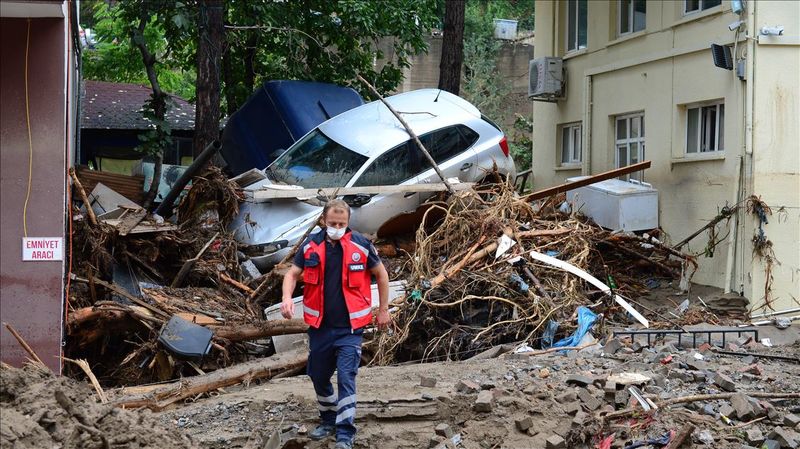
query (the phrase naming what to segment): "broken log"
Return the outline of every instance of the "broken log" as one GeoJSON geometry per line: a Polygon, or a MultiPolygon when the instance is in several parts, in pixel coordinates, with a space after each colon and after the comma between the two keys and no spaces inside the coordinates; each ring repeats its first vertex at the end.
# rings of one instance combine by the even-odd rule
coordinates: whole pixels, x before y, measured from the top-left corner
{"type": "Polygon", "coordinates": [[[377,90],[376,88],[359,74],[356,75],[358,80],[365,84],[369,89],[387,108],[399,121],[424,155],[444,184],[450,194],[454,194],[454,190],[427,149],[421,142],[416,134],[402,117],[385,99],[377,90]]]}
{"type": "Polygon", "coordinates": [[[87,212],[87,216],[92,226],[96,226],[98,222],[87,196],[86,192],[76,174],[74,167],[69,167],[69,174],[73,181],[73,184],[76,188],[80,197],[84,204],[87,212]]]}
{"type": "Polygon", "coordinates": [[[663,449],[678,449],[692,433],[696,427],[692,424],[688,422],[663,449]]]}
{"type": "Polygon", "coordinates": [[[559,185],[534,192],[522,197],[523,200],[530,202],[536,200],[541,199],[593,184],[602,181],[615,178],[620,176],[650,168],[652,162],[648,161],[644,161],[639,163],[590,176],[584,179],[559,185]]]}
{"type": "Polygon", "coordinates": [[[36,353],[18,332],[11,325],[7,323],[2,323],[12,335],[17,340],[20,345],[28,354],[32,360],[49,370],[51,370],[42,361],[36,353]]]}
{"type": "MultiPolygon", "coordinates": [[[[134,303],[147,309],[163,318],[168,318],[171,316],[162,310],[130,294],[123,288],[112,282],[108,282],[95,278],[93,282],[107,288],[124,297],[134,303]]],[[[89,281],[71,273],[71,279],[80,282],[88,283],[89,281]]]]}
{"type": "Polygon", "coordinates": [[[254,290],[246,285],[241,283],[223,273],[219,273],[220,279],[228,284],[237,288],[248,294],[252,294],[254,290]]]}
{"type": "Polygon", "coordinates": [[[268,379],[287,370],[291,370],[303,365],[307,362],[307,351],[303,351],[283,353],[269,358],[256,360],[217,370],[208,374],[186,378],[180,381],[167,384],[145,395],[125,397],[112,402],[114,406],[126,408],[140,408],[145,407],[155,411],[160,411],[174,403],[200,394],[241,383],[247,383],[259,379],[268,379]]]}
{"type": "Polygon", "coordinates": [[[255,340],[263,338],[281,335],[298,334],[305,333],[308,329],[308,325],[301,319],[290,319],[292,320],[269,321],[256,325],[244,325],[233,327],[226,327],[214,329],[214,336],[234,342],[255,340]]]}
{"type": "Polygon", "coordinates": [[[185,261],[178,273],[175,277],[170,286],[174,288],[180,287],[189,273],[196,263],[202,256],[211,244],[215,241],[219,234],[218,231],[201,249],[194,257],[185,261]]]}

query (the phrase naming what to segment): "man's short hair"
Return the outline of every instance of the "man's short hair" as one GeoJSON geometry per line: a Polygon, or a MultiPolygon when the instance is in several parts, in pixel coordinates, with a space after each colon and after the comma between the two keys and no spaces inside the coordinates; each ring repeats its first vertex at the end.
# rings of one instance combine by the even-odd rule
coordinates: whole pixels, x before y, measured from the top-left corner
{"type": "Polygon", "coordinates": [[[323,218],[326,217],[329,210],[340,210],[346,212],[349,220],[351,213],[350,206],[344,201],[340,199],[334,199],[327,202],[324,207],[323,212],[323,218]]]}

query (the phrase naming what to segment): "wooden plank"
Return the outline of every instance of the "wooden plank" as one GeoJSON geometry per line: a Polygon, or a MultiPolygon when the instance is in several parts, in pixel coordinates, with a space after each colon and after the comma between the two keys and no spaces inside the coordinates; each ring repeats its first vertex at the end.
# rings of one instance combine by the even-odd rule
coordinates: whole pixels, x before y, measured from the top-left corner
{"type": "MultiPolygon", "coordinates": [[[[252,202],[262,202],[274,199],[312,198],[318,196],[338,196],[364,194],[387,194],[411,192],[432,192],[447,191],[446,185],[442,183],[425,183],[423,184],[351,187],[311,189],[263,189],[245,193],[249,195],[252,194],[252,202]]],[[[470,189],[475,183],[455,183],[451,185],[455,191],[470,189]]]]}
{"type": "MultiPolygon", "coordinates": [[[[144,209],[139,209],[125,215],[118,223],[114,224],[118,231],[120,236],[125,236],[135,228],[147,215],[147,211],[144,209]]],[[[107,222],[114,221],[112,220],[107,220],[107,222]]]]}
{"type": "Polygon", "coordinates": [[[586,186],[602,181],[615,178],[620,176],[650,168],[652,161],[646,161],[591,176],[581,180],[563,184],[534,192],[523,197],[525,201],[532,201],[544,198],[578,188],[586,186]]]}
{"type": "Polygon", "coordinates": [[[179,226],[169,223],[160,224],[138,223],[133,228],[128,229],[130,223],[140,218],[139,217],[140,213],[134,212],[135,213],[130,213],[121,219],[107,219],[102,221],[105,223],[115,227],[120,231],[120,235],[135,234],[170,231],[177,230],[179,226]]]}

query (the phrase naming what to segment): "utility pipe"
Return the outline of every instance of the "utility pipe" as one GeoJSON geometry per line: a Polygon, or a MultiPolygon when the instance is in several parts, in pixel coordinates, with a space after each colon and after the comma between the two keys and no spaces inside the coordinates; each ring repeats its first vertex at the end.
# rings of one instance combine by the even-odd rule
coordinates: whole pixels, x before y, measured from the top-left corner
{"type": "Polygon", "coordinates": [[[164,199],[153,213],[168,219],[172,215],[173,205],[179,194],[197,172],[204,167],[209,160],[221,149],[221,143],[215,139],[209,144],[176,181],[172,188],[164,199]]]}

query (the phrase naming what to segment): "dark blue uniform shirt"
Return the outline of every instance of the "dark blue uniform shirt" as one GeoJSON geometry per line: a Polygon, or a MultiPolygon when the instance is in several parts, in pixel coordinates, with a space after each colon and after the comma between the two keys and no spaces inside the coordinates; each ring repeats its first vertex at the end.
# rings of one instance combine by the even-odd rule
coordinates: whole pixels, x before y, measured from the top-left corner
{"type": "MultiPolygon", "coordinates": [[[[325,239],[326,229],[308,238],[317,242],[321,239],[325,240],[325,257],[323,297],[324,306],[321,327],[350,328],[351,325],[342,287],[343,271],[343,249],[339,241],[332,242],[325,239]]],[[[369,270],[380,264],[380,259],[373,245],[364,237],[356,233],[352,233],[351,241],[355,241],[368,249],[368,257],[367,266],[369,270]],[[364,245],[365,241],[369,245],[364,245]]],[[[294,257],[293,264],[301,268],[305,266],[305,258],[303,253],[299,250],[294,257]]]]}

